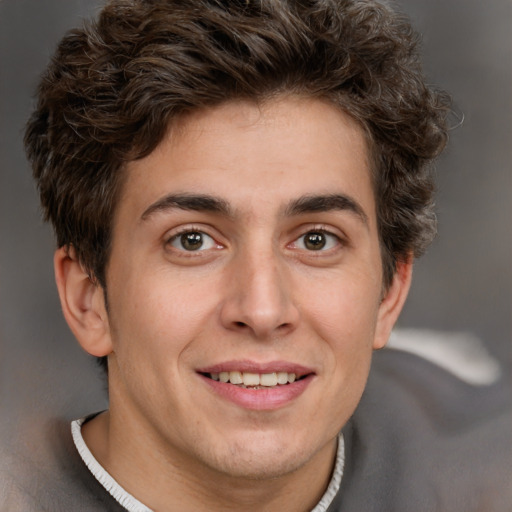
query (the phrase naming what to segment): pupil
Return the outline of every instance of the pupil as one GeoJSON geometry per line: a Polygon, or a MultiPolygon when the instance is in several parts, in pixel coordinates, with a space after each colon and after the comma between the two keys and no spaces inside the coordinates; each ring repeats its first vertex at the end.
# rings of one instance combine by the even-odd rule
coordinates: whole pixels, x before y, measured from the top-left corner
{"type": "Polygon", "coordinates": [[[183,247],[187,250],[193,251],[198,249],[202,246],[203,242],[202,234],[197,232],[187,233],[181,235],[181,242],[183,247]]]}
{"type": "Polygon", "coordinates": [[[325,237],[323,233],[308,233],[305,239],[305,245],[308,249],[313,250],[320,250],[326,245],[326,241],[325,237]]]}

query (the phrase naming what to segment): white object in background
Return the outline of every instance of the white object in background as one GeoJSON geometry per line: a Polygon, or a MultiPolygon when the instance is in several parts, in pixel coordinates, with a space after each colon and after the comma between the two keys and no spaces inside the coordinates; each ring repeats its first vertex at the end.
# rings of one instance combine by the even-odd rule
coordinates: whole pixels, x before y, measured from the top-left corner
{"type": "Polygon", "coordinates": [[[468,332],[459,332],[439,331],[424,329],[398,328],[393,331],[387,344],[387,348],[402,350],[420,356],[450,372],[465,382],[477,386],[484,386],[492,384],[500,378],[502,372],[499,362],[489,353],[484,345],[476,335],[468,332]]]}

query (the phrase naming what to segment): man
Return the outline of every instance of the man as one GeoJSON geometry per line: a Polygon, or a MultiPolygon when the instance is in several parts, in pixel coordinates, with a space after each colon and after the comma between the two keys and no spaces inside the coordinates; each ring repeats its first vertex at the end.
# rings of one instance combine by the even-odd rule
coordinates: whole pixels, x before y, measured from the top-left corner
{"type": "MultiPolygon", "coordinates": [[[[416,49],[417,39],[405,19],[378,3],[366,1],[117,1],[108,2],[96,21],[65,36],[39,87],[39,103],[27,127],[26,142],[45,212],[57,232],[55,270],[64,316],[84,350],[100,358],[108,373],[110,410],[73,422],[73,441],[81,457],[77,497],[92,491],[103,509],[152,510],[412,510],[434,510],[443,487],[433,476],[441,458],[429,459],[425,449],[434,437],[404,390],[391,382],[370,381],[365,400],[359,405],[368,377],[373,351],[385,346],[408,293],[413,259],[421,254],[434,235],[432,161],[445,144],[448,98],[425,85],[416,49]],[[424,468],[403,487],[401,474],[421,464],[424,468]],[[382,408],[370,407],[386,387],[382,408]],[[412,453],[420,453],[423,460],[411,466],[412,453]],[[412,448],[398,449],[406,439],[412,448]],[[383,411],[394,413],[390,422],[383,411]]],[[[486,486],[460,507],[488,505],[490,497],[486,486]]],[[[408,361],[420,381],[424,366],[408,361]]]]}

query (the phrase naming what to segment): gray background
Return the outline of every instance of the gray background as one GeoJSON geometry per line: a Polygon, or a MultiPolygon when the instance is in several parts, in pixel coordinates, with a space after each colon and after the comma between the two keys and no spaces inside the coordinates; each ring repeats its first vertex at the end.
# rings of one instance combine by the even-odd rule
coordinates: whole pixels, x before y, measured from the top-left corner
{"type": "MultiPolygon", "coordinates": [[[[439,235],[426,256],[417,263],[412,293],[400,322],[401,326],[473,332],[484,341],[489,351],[509,369],[511,365],[512,260],[511,213],[512,109],[512,2],[508,0],[409,0],[401,3],[424,36],[424,56],[429,80],[449,90],[465,119],[464,125],[452,132],[449,149],[439,162],[439,235]]],[[[54,416],[75,417],[106,407],[106,396],[101,374],[92,360],[81,351],[62,319],[53,279],[52,263],[53,241],[50,229],[41,222],[35,191],[22,148],[23,125],[30,111],[37,77],[63,32],[94,11],[99,2],[88,0],[0,0],[0,368],[0,497],[2,493],[1,471],[16,471],[23,466],[41,465],[44,458],[44,439],[38,439],[39,426],[54,416]]]]}

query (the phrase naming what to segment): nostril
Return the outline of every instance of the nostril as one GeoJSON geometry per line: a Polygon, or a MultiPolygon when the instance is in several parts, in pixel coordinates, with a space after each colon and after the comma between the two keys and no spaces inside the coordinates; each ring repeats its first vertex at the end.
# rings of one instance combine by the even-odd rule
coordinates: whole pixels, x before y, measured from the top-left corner
{"type": "Polygon", "coordinates": [[[246,325],[245,323],[240,321],[237,321],[233,323],[238,327],[247,327],[247,323],[246,325]]]}

